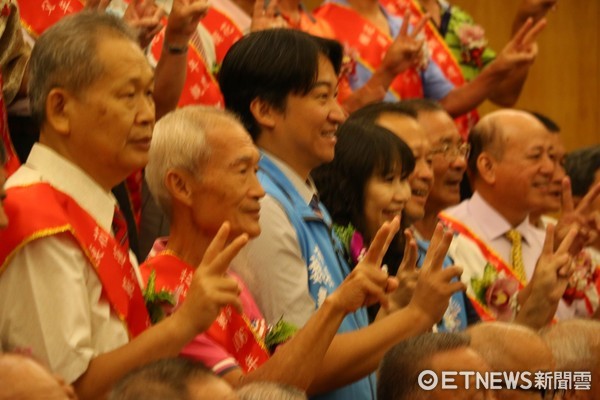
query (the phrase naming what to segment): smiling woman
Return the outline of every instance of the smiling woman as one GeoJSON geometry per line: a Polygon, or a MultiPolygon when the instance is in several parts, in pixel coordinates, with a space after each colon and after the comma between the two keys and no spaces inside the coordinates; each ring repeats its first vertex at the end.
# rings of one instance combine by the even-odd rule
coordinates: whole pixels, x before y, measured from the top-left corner
{"type": "MultiPolygon", "coordinates": [[[[356,265],[362,248],[368,246],[377,230],[386,221],[390,221],[397,216],[401,216],[405,206],[411,195],[408,177],[415,167],[415,159],[408,145],[387,129],[366,121],[348,121],[339,127],[334,161],[315,170],[313,176],[323,202],[331,213],[335,231],[343,242],[348,260],[351,266],[356,265]]],[[[390,246],[388,257],[399,252],[403,247],[399,244],[390,246]]],[[[398,266],[400,257],[393,262],[387,265],[398,266]]]]}

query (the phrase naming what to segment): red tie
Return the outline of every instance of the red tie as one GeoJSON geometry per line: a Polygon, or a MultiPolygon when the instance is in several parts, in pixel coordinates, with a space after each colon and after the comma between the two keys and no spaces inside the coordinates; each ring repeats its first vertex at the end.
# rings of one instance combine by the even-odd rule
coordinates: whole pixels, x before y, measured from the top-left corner
{"type": "Polygon", "coordinates": [[[115,209],[113,218],[112,227],[114,234],[115,239],[119,245],[122,250],[127,254],[129,250],[129,245],[127,225],[125,218],[119,208],[115,206],[115,209]]]}

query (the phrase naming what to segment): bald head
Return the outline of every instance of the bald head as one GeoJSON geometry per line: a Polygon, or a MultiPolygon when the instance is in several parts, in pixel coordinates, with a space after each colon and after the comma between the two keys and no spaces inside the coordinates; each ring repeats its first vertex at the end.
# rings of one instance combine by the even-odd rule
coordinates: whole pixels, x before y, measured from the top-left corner
{"type": "Polygon", "coordinates": [[[470,177],[475,191],[513,226],[518,226],[530,213],[544,206],[555,167],[553,149],[549,133],[541,122],[529,113],[515,110],[502,110],[487,115],[476,126],[469,137],[471,148],[468,165],[470,177]]]}
{"type": "Polygon", "coordinates": [[[524,111],[508,109],[503,109],[488,114],[481,119],[473,129],[469,137],[469,141],[471,144],[470,156],[468,162],[468,169],[474,176],[478,174],[477,159],[482,152],[487,152],[493,155],[497,160],[501,160],[508,144],[520,139],[530,131],[539,132],[545,132],[546,130],[543,124],[531,114],[524,111]]]}
{"type": "Polygon", "coordinates": [[[467,330],[471,337],[471,347],[480,353],[494,371],[547,371],[553,369],[553,360],[551,351],[538,334],[530,328],[516,324],[501,322],[485,322],[477,325],[467,330]]]}
{"type": "Polygon", "coordinates": [[[73,393],[72,389],[54,376],[47,370],[39,364],[30,358],[19,354],[2,354],[0,357],[0,391],[0,400],[16,399],[27,400],[63,400],[72,398],[73,393]]]}
{"type": "Polygon", "coordinates": [[[557,370],[578,371],[595,371],[600,372],[600,322],[593,320],[567,320],[558,323],[545,329],[541,332],[541,336],[551,349],[555,359],[557,370]]]}

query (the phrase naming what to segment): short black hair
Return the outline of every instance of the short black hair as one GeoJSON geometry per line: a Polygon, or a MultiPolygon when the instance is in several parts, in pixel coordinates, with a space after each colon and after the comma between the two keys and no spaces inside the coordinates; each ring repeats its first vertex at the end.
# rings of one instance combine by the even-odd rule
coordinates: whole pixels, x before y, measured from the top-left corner
{"type": "Polygon", "coordinates": [[[330,213],[334,223],[344,226],[352,223],[361,233],[365,234],[364,207],[364,192],[367,181],[375,174],[385,176],[400,167],[402,171],[402,176],[405,180],[413,172],[415,165],[415,161],[412,151],[404,141],[387,129],[364,120],[348,120],[338,128],[334,159],[331,163],[318,167],[312,174],[318,189],[322,201],[330,213]]]}
{"type": "Polygon", "coordinates": [[[361,119],[374,124],[381,115],[390,113],[395,114],[399,114],[417,119],[417,112],[413,109],[404,105],[403,102],[387,102],[384,101],[380,102],[372,103],[361,108],[349,115],[348,120],[354,120],[361,119]]]}
{"type": "Polygon", "coordinates": [[[567,155],[565,161],[565,169],[567,174],[571,180],[572,191],[573,195],[583,197],[590,190],[591,186],[595,179],[595,174],[600,168],[600,145],[596,145],[589,147],[583,148],[572,152],[567,155]]]}
{"type": "Polygon", "coordinates": [[[560,128],[558,124],[549,117],[541,113],[534,111],[528,111],[531,115],[535,117],[538,121],[544,125],[548,132],[557,134],[560,133],[560,128]]]}
{"type": "Polygon", "coordinates": [[[294,29],[270,29],[252,33],[242,38],[232,46],[224,58],[219,74],[219,85],[225,101],[226,108],[237,114],[255,141],[259,137],[260,129],[250,110],[250,103],[258,97],[280,111],[285,111],[287,97],[291,94],[304,95],[311,90],[318,76],[319,63],[319,55],[324,55],[331,61],[335,73],[339,75],[343,56],[343,48],[339,42],[332,40],[316,37],[294,29]]]}
{"type": "Polygon", "coordinates": [[[418,376],[422,370],[429,368],[427,364],[436,354],[461,348],[467,348],[470,344],[470,337],[464,333],[456,333],[443,332],[439,333],[427,333],[402,341],[386,353],[381,362],[378,370],[377,389],[377,400],[410,400],[427,398],[426,394],[419,391],[418,382],[418,376]]]}

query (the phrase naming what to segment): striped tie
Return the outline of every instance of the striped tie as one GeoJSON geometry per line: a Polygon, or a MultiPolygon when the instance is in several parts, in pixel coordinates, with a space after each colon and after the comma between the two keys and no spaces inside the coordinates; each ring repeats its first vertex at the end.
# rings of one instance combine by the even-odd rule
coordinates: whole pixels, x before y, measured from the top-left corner
{"type": "Polygon", "coordinates": [[[115,209],[112,223],[112,227],[115,239],[119,245],[123,252],[128,253],[129,249],[129,241],[128,236],[127,223],[124,216],[118,207],[115,206],[115,209]]]}
{"type": "Polygon", "coordinates": [[[309,205],[316,215],[321,219],[323,219],[323,215],[319,206],[319,198],[317,194],[314,194],[309,204],[309,205]]]}
{"type": "Polygon", "coordinates": [[[510,240],[512,244],[511,251],[511,261],[513,268],[515,274],[521,281],[526,282],[526,277],[522,253],[522,236],[517,230],[511,229],[506,233],[506,237],[510,240]]]}

